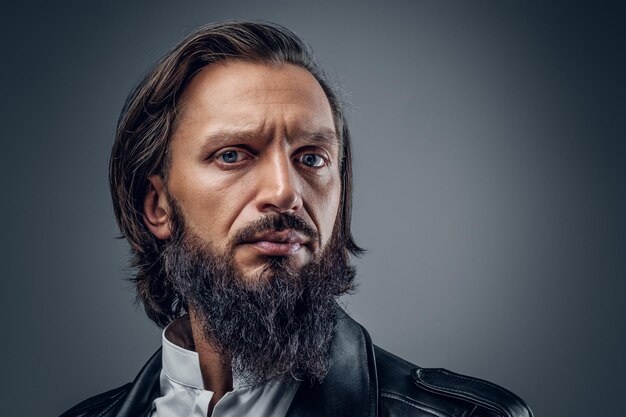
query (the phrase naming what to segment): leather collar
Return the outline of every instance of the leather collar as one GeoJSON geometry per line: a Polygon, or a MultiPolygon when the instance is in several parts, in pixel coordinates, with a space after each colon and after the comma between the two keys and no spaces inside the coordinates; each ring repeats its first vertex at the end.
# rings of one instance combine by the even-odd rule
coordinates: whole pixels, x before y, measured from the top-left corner
{"type": "Polygon", "coordinates": [[[351,415],[373,417],[377,415],[378,405],[378,387],[375,361],[372,343],[368,333],[342,310],[338,309],[338,322],[332,345],[332,366],[327,376],[321,384],[309,385],[302,383],[293,400],[286,417],[335,417],[351,415]]]}

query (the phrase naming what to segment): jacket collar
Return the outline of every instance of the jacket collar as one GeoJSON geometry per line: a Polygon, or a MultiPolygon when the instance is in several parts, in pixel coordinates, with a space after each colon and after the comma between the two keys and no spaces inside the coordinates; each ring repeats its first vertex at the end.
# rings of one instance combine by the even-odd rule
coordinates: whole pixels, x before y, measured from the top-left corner
{"type": "Polygon", "coordinates": [[[117,404],[112,404],[108,411],[103,412],[102,417],[148,417],[151,409],[153,400],[157,398],[160,394],[160,374],[162,366],[162,361],[161,348],[159,348],[148,361],[141,370],[132,383],[128,391],[120,400],[117,404]]]}
{"type": "MultiPolygon", "coordinates": [[[[376,366],[372,342],[366,330],[353,320],[342,310],[338,308],[338,321],[331,350],[332,366],[323,382],[310,385],[305,383],[301,384],[288,410],[286,417],[336,417],[350,415],[373,417],[377,416],[378,404],[378,386],[376,374],[376,366]]],[[[144,366],[133,382],[128,391],[118,402],[113,404],[101,415],[105,417],[125,417],[148,416],[153,402],[160,394],[161,349],[159,349],[144,366]]]]}
{"type": "Polygon", "coordinates": [[[322,383],[310,385],[302,383],[296,394],[288,411],[286,417],[334,417],[352,415],[374,417],[378,415],[378,387],[375,361],[372,342],[366,330],[353,320],[342,310],[338,308],[338,322],[332,345],[332,364],[331,369],[322,383]]]}

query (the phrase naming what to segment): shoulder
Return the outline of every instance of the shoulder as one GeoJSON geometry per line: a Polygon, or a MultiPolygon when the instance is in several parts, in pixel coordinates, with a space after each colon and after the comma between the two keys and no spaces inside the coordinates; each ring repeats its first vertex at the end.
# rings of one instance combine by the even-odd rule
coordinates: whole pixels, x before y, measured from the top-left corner
{"type": "Polygon", "coordinates": [[[152,356],[137,375],[133,381],[122,386],[90,398],[73,407],[59,417],[106,417],[123,414],[118,414],[120,410],[124,410],[123,415],[127,416],[144,415],[160,392],[160,383],[159,378],[162,360],[161,353],[160,347],[152,356]]]}
{"type": "Polygon", "coordinates": [[[374,350],[375,354],[379,388],[379,405],[382,415],[393,416],[397,415],[442,416],[509,417],[532,417],[533,415],[529,407],[518,396],[503,388],[483,380],[462,375],[443,369],[435,369],[421,368],[376,346],[374,350]]]}
{"type": "Polygon", "coordinates": [[[83,401],[62,414],[60,417],[92,417],[101,416],[114,406],[119,400],[123,398],[130,388],[133,383],[129,383],[122,386],[97,395],[83,401]]]}

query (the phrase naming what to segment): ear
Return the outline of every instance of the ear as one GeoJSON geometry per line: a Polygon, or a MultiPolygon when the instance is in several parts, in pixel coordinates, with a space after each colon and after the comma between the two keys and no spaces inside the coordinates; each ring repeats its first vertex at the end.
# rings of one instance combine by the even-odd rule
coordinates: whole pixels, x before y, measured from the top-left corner
{"type": "Polygon", "coordinates": [[[158,239],[165,240],[171,238],[170,209],[164,183],[161,177],[157,175],[153,175],[148,178],[149,182],[148,189],[144,198],[143,213],[144,222],[148,228],[158,239]]]}

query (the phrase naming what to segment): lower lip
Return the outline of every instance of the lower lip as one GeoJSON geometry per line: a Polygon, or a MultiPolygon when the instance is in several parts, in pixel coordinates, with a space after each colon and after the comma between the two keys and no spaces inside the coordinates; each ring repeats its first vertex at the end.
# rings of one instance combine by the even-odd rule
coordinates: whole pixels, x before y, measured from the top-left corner
{"type": "Polygon", "coordinates": [[[249,244],[254,248],[262,255],[273,256],[287,256],[292,255],[299,251],[302,247],[301,243],[279,242],[260,241],[249,244]]]}

